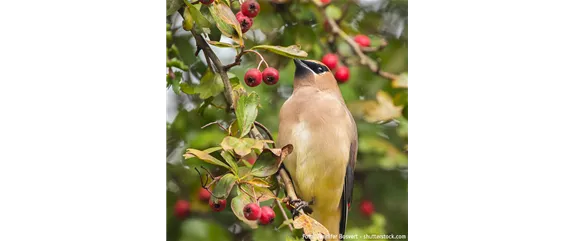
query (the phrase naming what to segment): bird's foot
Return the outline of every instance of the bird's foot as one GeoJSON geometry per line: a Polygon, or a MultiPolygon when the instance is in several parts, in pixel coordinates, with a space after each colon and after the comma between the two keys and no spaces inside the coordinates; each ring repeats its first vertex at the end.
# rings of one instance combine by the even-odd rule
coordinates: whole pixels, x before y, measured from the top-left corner
{"type": "Polygon", "coordinates": [[[302,210],[310,215],[313,211],[310,206],[311,205],[314,203],[314,198],[311,202],[307,202],[300,199],[296,199],[294,200],[290,200],[288,204],[295,208],[293,208],[292,212],[294,216],[297,216],[300,212],[302,210]]]}

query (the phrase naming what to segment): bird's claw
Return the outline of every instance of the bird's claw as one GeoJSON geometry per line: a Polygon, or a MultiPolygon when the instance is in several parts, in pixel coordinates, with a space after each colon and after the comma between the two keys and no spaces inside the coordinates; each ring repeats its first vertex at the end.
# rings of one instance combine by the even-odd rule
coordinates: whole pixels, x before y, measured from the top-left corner
{"type": "Polygon", "coordinates": [[[309,203],[300,199],[294,199],[296,200],[292,200],[288,203],[293,207],[294,207],[292,211],[293,215],[295,216],[299,215],[300,211],[302,210],[309,214],[311,214],[313,211],[309,205],[313,204],[313,200],[309,203]]]}

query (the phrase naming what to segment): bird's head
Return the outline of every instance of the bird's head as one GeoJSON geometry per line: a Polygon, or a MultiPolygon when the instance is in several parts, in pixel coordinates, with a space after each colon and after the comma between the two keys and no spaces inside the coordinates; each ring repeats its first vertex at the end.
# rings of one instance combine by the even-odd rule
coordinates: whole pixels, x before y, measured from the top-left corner
{"type": "Polygon", "coordinates": [[[317,88],[321,90],[327,90],[329,89],[338,90],[337,82],[333,74],[329,68],[322,63],[318,61],[312,60],[307,60],[293,59],[296,67],[294,78],[294,88],[296,89],[303,86],[312,86],[317,88]]]}

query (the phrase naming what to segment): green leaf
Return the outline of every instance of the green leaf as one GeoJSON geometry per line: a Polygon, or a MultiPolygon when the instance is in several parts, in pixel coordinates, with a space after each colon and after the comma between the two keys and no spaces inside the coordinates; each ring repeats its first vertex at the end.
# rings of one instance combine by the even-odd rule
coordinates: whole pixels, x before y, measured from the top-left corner
{"type": "Polygon", "coordinates": [[[239,99],[235,111],[237,118],[238,124],[241,131],[240,138],[248,134],[257,116],[258,112],[257,107],[259,103],[259,97],[254,91],[248,95],[242,95],[239,99]]]}
{"type": "Polygon", "coordinates": [[[235,45],[227,43],[215,41],[208,41],[208,43],[212,45],[217,47],[228,48],[236,48],[240,47],[239,45],[235,45]]]}
{"type": "Polygon", "coordinates": [[[182,7],[184,4],[185,3],[181,0],[167,0],[166,3],[167,6],[166,11],[166,16],[168,16],[172,14],[182,7]]]}
{"type": "Polygon", "coordinates": [[[215,74],[208,68],[205,73],[202,77],[200,81],[200,84],[194,88],[194,93],[198,93],[200,98],[205,99],[220,94],[223,90],[224,88],[222,80],[220,75],[219,74],[215,74]]]}
{"type": "Polygon", "coordinates": [[[196,157],[208,163],[220,166],[227,168],[230,168],[226,164],[220,161],[206,152],[199,150],[190,148],[186,150],[185,154],[183,155],[185,159],[196,157]]]}
{"type": "Polygon", "coordinates": [[[259,178],[254,178],[254,179],[244,182],[254,186],[259,187],[267,188],[271,185],[264,180],[259,178]]]}
{"type": "Polygon", "coordinates": [[[203,116],[205,109],[213,102],[214,98],[213,96],[204,100],[201,104],[197,110],[200,116],[203,116]]]}
{"type": "Polygon", "coordinates": [[[235,185],[238,178],[237,176],[231,173],[227,173],[218,181],[217,182],[213,192],[212,200],[222,199],[226,199],[229,195],[232,189],[235,185]]]}
{"type": "MultiPolygon", "coordinates": [[[[191,15],[190,12],[190,8],[189,6],[185,8],[183,18],[184,19],[182,25],[183,29],[188,31],[192,29],[194,24],[194,20],[191,15]]],[[[194,9],[196,8],[190,7],[194,9]]]]}
{"type": "Polygon", "coordinates": [[[170,78],[169,75],[167,77],[169,82],[169,86],[171,86],[173,91],[177,94],[179,95],[180,93],[180,84],[182,77],[182,73],[180,72],[174,72],[175,78],[170,78]]]}
{"type": "Polygon", "coordinates": [[[253,149],[259,150],[260,153],[263,148],[264,143],[269,141],[263,140],[258,140],[250,138],[237,138],[233,136],[227,136],[221,141],[221,146],[224,150],[229,151],[234,151],[238,155],[242,157],[249,155],[253,149]]]}
{"type": "Polygon", "coordinates": [[[235,15],[228,6],[219,2],[215,2],[208,6],[209,10],[212,16],[215,21],[218,28],[221,32],[224,35],[231,38],[235,41],[241,46],[244,45],[241,28],[239,23],[236,18],[235,15]]]}
{"type": "Polygon", "coordinates": [[[270,51],[277,54],[291,58],[305,58],[309,55],[306,52],[300,49],[300,46],[296,45],[293,45],[285,47],[279,46],[263,45],[260,45],[253,47],[252,50],[258,49],[262,49],[270,51]]]}
{"type": "Polygon", "coordinates": [[[239,219],[248,225],[250,228],[255,229],[258,227],[257,221],[251,221],[246,219],[243,213],[243,209],[247,204],[255,202],[252,198],[238,189],[238,195],[234,198],[232,199],[231,204],[231,208],[233,212],[237,217],[239,219]]]}
{"type": "Polygon", "coordinates": [[[253,176],[262,177],[269,176],[277,172],[282,162],[288,154],[292,153],[293,147],[290,143],[281,149],[264,149],[253,166],[251,172],[253,176]]]}
{"type": "Polygon", "coordinates": [[[336,6],[332,4],[326,8],[326,12],[327,16],[336,20],[342,17],[342,13],[341,9],[336,6]]]}
{"type": "Polygon", "coordinates": [[[229,152],[225,151],[223,151],[222,150],[221,155],[229,166],[231,167],[231,171],[236,175],[238,174],[238,167],[236,161],[233,156],[229,152]]]}
{"type": "Polygon", "coordinates": [[[197,23],[200,28],[210,28],[211,24],[201,13],[196,7],[192,6],[189,6],[192,4],[188,4],[187,1],[186,2],[187,6],[186,10],[188,9],[190,16],[193,20],[196,24],[197,23]]]}
{"type": "Polygon", "coordinates": [[[187,65],[186,65],[180,60],[176,58],[171,58],[173,59],[167,60],[166,65],[166,67],[175,67],[180,69],[184,71],[187,71],[188,69],[187,65]]]}
{"type": "Polygon", "coordinates": [[[186,83],[184,82],[182,83],[180,83],[180,90],[185,93],[188,94],[194,94],[194,88],[186,83]]]}

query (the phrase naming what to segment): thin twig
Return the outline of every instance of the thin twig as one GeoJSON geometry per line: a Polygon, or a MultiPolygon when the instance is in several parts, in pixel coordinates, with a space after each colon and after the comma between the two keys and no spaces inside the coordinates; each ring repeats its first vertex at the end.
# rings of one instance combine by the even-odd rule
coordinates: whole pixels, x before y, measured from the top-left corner
{"type": "Polygon", "coordinates": [[[215,121],[211,122],[201,127],[201,129],[203,129],[211,125],[216,124],[224,131],[227,131],[227,127],[226,129],[219,121],[215,121]]]}
{"type": "Polygon", "coordinates": [[[202,49],[205,53],[207,58],[211,59],[214,65],[214,71],[218,73],[221,77],[222,81],[224,85],[224,93],[225,99],[228,105],[228,111],[234,110],[232,89],[227,72],[224,68],[221,62],[204,38],[204,37],[199,34],[193,29],[191,29],[192,34],[196,41],[197,46],[202,49]]]}
{"type": "Polygon", "coordinates": [[[273,148],[276,148],[274,139],[273,138],[273,137],[270,132],[269,129],[262,124],[257,121],[254,121],[255,128],[259,127],[264,130],[264,131],[271,141],[273,141],[273,148]]]}
{"type": "Polygon", "coordinates": [[[360,59],[360,63],[366,66],[373,72],[385,78],[390,79],[397,79],[398,77],[397,75],[383,71],[380,68],[376,61],[365,55],[361,48],[349,35],[342,31],[334,19],[330,17],[326,14],[326,10],[319,4],[314,1],[313,2],[322,13],[327,20],[330,26],[331,32],[335,35],[340,37],[347,42],[348,45],[352,48],[355,53],[360,59]]]}

